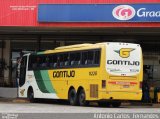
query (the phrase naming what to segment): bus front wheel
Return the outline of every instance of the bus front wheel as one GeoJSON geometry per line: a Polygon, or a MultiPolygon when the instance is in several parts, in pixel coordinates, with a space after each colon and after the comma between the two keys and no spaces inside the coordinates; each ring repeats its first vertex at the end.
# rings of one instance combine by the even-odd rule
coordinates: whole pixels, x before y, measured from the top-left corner
{"type": "Polygon", "coordinates": [[[32,103],[34,102],[34,93],[32,88],[29,88],[27,96],[28,100],[32,103]]]}
{"type": "Polygon", "coordinates": [[[77,95],[75,89],[72,89],[69,91],[68,98],[70,105],[74,105],[73,106],[77,105],[77,95]]]}

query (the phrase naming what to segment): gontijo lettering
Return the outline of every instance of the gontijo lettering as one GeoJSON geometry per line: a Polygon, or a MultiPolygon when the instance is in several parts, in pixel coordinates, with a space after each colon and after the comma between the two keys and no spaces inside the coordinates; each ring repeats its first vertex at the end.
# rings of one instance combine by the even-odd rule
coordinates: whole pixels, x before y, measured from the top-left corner
{"type": "Polygon", "coordinates": [[[119,60],[107,60],[107,64],[118,65],[129,65],[134,66],[132,65],[139,66],[140,64],[140,62],[138,61],[133,61],[119,60]]]}
{"type": "Polygon", "coordinates": [[[75,77],[75,71],[73,70],[69,71],[53,71],[53,78],[59,78],[64,77],[62,78],[66,77],[68,78],[69,77],[75,77]]]}

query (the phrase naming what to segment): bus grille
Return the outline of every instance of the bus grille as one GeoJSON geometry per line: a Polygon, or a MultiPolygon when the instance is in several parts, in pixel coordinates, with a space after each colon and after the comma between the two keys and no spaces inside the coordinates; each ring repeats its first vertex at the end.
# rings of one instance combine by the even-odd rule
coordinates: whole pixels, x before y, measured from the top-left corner
{"type": "Polygon", "coordinates": [[[91,84],[90,87],[90,97],[94,98],[98,98],[98,85],[96,84],[91,84]]]}

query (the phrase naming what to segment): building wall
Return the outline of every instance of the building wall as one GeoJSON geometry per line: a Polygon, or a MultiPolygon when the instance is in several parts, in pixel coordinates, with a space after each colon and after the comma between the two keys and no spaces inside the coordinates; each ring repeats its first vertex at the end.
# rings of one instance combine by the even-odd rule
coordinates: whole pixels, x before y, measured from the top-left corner
{"type": "Polygon", "coordinates": [[[160,1],[158,0],[1,0],[0,3],[1,12],[0,13],[0,26],[41,26],[60,27],[159,27],[160,25],[160,23],[117,23],[100,23],[102,22],[94,23],[38,23],[37,18],[37,12],[38,4],[125,4],[129,3],[128,4],[155,3],[160,3],[160,1]]]}

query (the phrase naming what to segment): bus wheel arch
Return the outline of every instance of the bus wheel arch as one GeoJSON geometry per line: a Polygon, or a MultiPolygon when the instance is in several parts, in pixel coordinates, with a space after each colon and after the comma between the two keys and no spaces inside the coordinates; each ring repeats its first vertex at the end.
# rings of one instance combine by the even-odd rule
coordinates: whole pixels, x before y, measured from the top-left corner
{"type": "Polygon", "coordinates": [[[77,93],[74,87],[72,86],[71,86],[68,91],[68,100],[71,106],[72,104],[74,106],[78,104],[77,95],[77,93]]]}
{"type": "Polygon", "coordinates": [[[89,104],[88,100],[87,102],[86,99],[86,93],[83,87],[81,85],[78,89],[77,93],[78,101],[78,102],[80,106],[85,106],[89,104]]]}
{"type": "Polygon", "coordinates": [[[32,86],[29,86],[28,89],[27,93],[27,97],[30,102],[34,102],[34,92],[32,86]]]}

